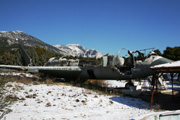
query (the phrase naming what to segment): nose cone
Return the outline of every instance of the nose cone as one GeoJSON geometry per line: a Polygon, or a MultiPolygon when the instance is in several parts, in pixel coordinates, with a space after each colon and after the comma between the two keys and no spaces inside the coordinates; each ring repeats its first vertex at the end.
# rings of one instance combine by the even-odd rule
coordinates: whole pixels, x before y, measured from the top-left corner
{"type": "Polygon", "coordinates": [[[172,60],[162,57],[160,57],[156,59],[152,62],[152,66],[156,65],[168,63],[173,61],[172,60]]]}

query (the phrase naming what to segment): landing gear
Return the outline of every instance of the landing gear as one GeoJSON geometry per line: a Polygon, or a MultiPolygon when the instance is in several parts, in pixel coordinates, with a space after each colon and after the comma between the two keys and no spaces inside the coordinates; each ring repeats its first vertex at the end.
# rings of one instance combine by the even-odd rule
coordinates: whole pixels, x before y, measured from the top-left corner
{"type": "Polygon", "coordinates": [[[134,86],[133,82],[130,80],[127,84],[126,82],[125,88],[128,89],[132,86],[134,86]]]}

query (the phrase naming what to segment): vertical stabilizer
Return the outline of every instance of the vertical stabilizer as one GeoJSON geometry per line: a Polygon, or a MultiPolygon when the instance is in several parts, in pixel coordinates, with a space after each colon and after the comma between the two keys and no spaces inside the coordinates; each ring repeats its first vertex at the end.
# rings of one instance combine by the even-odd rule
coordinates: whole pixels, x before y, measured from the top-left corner
{"type": "Polygon", "coordinates": [[[31,59],[22,46],[23,45],[19,45],[19,49],[20,49],[23,55],[24,60],[26,65],[29,66],[33,63],[31,63],[32,60],[31,59]]]}

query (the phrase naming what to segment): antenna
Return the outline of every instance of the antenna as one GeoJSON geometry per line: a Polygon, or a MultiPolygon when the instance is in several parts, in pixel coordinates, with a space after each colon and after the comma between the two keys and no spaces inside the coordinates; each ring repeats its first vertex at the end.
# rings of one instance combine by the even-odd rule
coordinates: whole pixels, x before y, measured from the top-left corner
{"type": "Polygon", "coordinates": [[[154,51],[155,48],[154,47],[152,48],[145,48],[147,49],[137,50],[139,51],[143,51],[150,50],[154,51]]]}

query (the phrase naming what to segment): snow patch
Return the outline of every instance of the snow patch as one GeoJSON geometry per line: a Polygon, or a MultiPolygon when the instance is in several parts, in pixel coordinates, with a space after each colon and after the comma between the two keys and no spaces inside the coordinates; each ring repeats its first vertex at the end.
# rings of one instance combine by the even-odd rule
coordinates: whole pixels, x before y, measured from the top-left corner
{"type": "Polygon", "coordinates": [[[99,58],[103,56],[103,53],[100,52],[94,49],[88,49],[78,44],[69,44],[67,45],[52,45],[55,47],[59,49],[60,50],[64,51],[66,54],[74,56],[91,57],[94,57],[99,58]]]}
{"type": "Polygon", "coordinates": [[[101,119],[108,120],[120,120],[118,119],[125,120],[132,119],[141,115],[149,113],[153,113],[153,111],[148,110],[149,103],[144,102],[138,99],[128,97],[124,97],[118,96],[119,97],[102,95],[98,93],[82,88],[60,85],[47,85],[43,84],[37,85],[27,85],[20,83],[14,83],[10,82],[12,83],[7,83],[8,86],[11,86],[10,90],[13,90],[8,94],[15,94],[19,100],[8,108],[13,111],[4,116],[1,120],[16,120],[20,119],[33,120],[31,119],[40,120],[45,119],[45,120],[49,119],[54,120],[64,119],[69,120],[77,120],[82,119],[97,120],[101,119]],[[22,89],[15,90],[14,88],[17,87],[22,89]]]}

